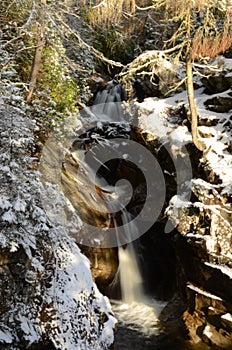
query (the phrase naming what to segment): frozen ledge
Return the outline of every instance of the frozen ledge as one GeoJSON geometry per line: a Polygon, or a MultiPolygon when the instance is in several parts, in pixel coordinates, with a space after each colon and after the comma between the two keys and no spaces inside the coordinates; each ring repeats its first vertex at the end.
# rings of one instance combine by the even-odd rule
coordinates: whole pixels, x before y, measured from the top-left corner
{"type": "Polygon", "coordinates": [[[187,287],[190,289],[200,294],[212,299],[222,301],[222,299],[221,298],[203,290],[195,286],[190,283],[189,284],[188,282],[187,287]]]}
{"type": "Polygon", "coordinates": [[[217,265],[212,263],[206,262],[205,261],[205,265],[206,265],[213,268],[220,270],[223,274],[227,275],[231,280],[232,278],[232,269],[227,266],[223,265],[217,265]]]}

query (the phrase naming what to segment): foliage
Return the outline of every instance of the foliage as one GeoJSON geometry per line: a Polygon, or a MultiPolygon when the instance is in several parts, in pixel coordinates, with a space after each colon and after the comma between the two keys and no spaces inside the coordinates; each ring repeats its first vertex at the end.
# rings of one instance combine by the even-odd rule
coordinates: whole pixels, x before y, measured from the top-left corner
{"type": "Polygon", "coordinates": [[[114,28],[112,26],[107,32],[99,30],[97,32],[95,45],[99,51],[103,52],[105,56],[111,59],[122,62],[124,65],[131,61],[134,57],[134,48],[135,46],[133,40],[127,36],[123,37],[121,33],[114,28]]]}
{"type": "Polygon", "coordinates": [[[92,6],[91,11],[89,14],[90,23],[94,26],[99,26],[99,25],[103,26],[107,29],[111,27],[112,25],[114,26],[118,25],[121,21],[124,14],[125,13],[127,13],[131,15],[135,13],[135,0],[107,0],[105,1],[97,0],[95,6],[92,6]]]}
{"type": "Polygon", "coordinates": [[[199,60],[203,57],[208,57],[212,58],[217,56],[219,54],[224,53],[228,49],[232,48],[232,28],[231,15],[230,11],[219,14],[217,10],[217,17],[211,16],[211,22],[207,23],[204,28],[204,24],[197,29],[193,37],[192,46],[192,58],[195,60],[199,60]]]}
{"type": "MultiPolygon", "coordinates": [[[[78,92],[77,84],[71,76],[66,62],[65,51],[62,42],[61,35],[55,22],[55,16],[52,8],[46,14],[46,21],[45,46],[43,50],[42,57],[39,73],[39,79],[37,84],[35,93],[33,98],[36,99],[39,95],[41,100],[41,105],[46,104],[50,98],[54,109],[58,112],[74,111],[78,92]],[[43,102],[43,98],[46,94],[48,95],[43,102]]],[[[19,1],[3,1],[1,17],[3,35],[8,51],[12,53],[12,58],[15,62],[15,66],[18,73],[24,84],[26,95],[28,81],[32,63],[34,51],[36,47],[36,43],[39,25],[38,21],[40,1],[35,1],[21,0],[19,1]]]]}
{"type": "Polygon", "coordinates": [[[157,80],[159,80],[159,86],[160,92],[164,95],[168,94],[171,88],[175,86],[178,80],[178,71],[180,67],[172,60],[165,53],[163,50],[151,50],[144,52],[131,62],[131,63],[124,67],[117,77],[123,83],[127,90],[130,94],[132,93],[131,88],[131,79],[136,77],[142,79],[142,81],[149,80],[153,86],[157,85],[157,80]]]}
{"type": "MultiPolygon", "coordinates": [[[[53,222],[46,209],[44,198],[53,198],[56,208],[64,208],[67,202],[58,187],[51,184],[42,186],[41,178],[34,169],[37,160],[32,154],[35,144],[33,136],[34,122],[25,115],[25,107],[20,109],[9,105],[7,100],[0,105],[0,131],[1,135],[0,172],[0,218],[1,222],[0,241],[0,261],[1,265],[0,292],[1,296],[0,303],[1,316],[0,327],[0,348],[9,350],[16,349],[86,349],[93,350],[108,349],[113,340],[113,329],[115,321],[111,314],[111,309],[107,300],[98,291],[92,280],[88,261],[81,253],[76,243],[68,234],[68,228],[63,219],[59,220],[62,216],[57,211],[57,219],[53,222]]],[[[74,214],[69,223],[76,229],[78,217],[74,214]]],[[[10,90],[8,95],[13,94],[10,83],[5,90],[10,90]]]]}
{"type": "Polygon", "coordinates": [[[38,86],[42,91],[46,91],[50,95],[56,106],[57,111],[61,112],[65,112],[66,107],[71,111],[75,111],[75,106],[77,98],[78,90],[76,83],[73,78],[69,74],[68,69],[63,65],[60,59],[62,54],[64,55],[64,51],[62,47],[62,43],[58,39],[58,43],[54,45],[49,45],[45,47],[43,51],[43,55],[41,65],[41,72],[39,75],[38,86]]]}

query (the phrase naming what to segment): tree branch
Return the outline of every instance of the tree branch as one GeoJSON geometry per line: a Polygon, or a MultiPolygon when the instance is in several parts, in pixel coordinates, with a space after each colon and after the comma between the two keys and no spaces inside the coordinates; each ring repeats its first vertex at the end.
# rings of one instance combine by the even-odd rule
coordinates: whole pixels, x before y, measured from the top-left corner
{"type": "Polygon", "coordinates": [[[88,49],[94,56],[102,61],[107,63],[112,66],[123,67],[125,66],[121,63],[116,61],[111,60],[107,58],[99,51],[85,42],[81,37],[66,24],[61,17],[58,14],[56,15],[58,19],[65,27],[69,32],[77,38],[80,44],[88,49]]]}

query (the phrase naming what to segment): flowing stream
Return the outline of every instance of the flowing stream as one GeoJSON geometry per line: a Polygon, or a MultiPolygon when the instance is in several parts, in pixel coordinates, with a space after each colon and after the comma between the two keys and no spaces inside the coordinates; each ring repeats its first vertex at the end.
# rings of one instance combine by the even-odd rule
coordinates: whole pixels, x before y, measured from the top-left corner
{"type": "MultiPolygon", "coordinates": [[[[125,246],[127,247],[119,247],[119,275],[121,291],[121,301],[112,300],[112,306],[119,323],[114,349],[120,350],[141,349],[153,349],[158,340],[162,334],[159,324],[158,318],[161,311],[166,304],[166,303],[155,300],[145,294],[144,289],[144,283],[141,269],[140,240],[135,240],[125,246]]],[[[133,224],[128,226],[127,235],[131,238],[136,228],[133,224]]],[[[122,213],[122,221],[124,222],[129,221],[128,214],[122,213]]]]}

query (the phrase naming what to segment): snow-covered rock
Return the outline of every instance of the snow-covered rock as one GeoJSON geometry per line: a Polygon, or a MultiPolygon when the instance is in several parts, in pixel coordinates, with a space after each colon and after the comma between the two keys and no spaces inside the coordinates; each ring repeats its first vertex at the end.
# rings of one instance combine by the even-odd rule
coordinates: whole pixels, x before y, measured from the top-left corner
{"type": "MultiPolygon", "coordinates": [[[[38,159],[31,156],[34,148],[33,132],[34,122],[26,117],[21,109],[2,103],[0,107],[0,133],[1,137],[0,172],[1,191],[0,208],[0,292],[1,296],[0,305],[1,314],[0,327],[0,348],[12,350],[30,348],[37,345],[43,348],[69,350],[97,350],[108,349],[114,341],[114,329],[116,321],[112,313],[108,299],[100,293],[92,279],[89,260],[83,255],[74,240],[69,237],[67,229],[60,223],[55,224],[50,221],[43,208],[41,201],[43,188],[38,171],[35,170],[38,159]]],[[[57,200],[62,204],[62,194],[57,200]]]]}
{"type": "MultiPolygon", "coordinates": [[[[191,180],[181,186],[177,186],[177,193],[173,193],[172,188],[174,183],[172,179],[175,178],[176,183],[184,177],[178,178],[178,168],[170,172],[167,162],[161,165],[166,179],[166,185],[167,197],[169,202],[165,212],[179,233],[174,235],[173,244],[176,252],[178,263],[178,283],[181,293],[187,293],[188,308],[183,318],[188,329],[193,342],[203,341],[209,345],[226,346],[232,346],[230,322],[232,289],[231,277],[232,259],[231,249],[232,245],[232,218],[231,197],[232,189],[231,116],[228,100],[231,104],[231,85],[210,97],[221,102],[226,101],[227,105],[217,110],[209,106],[209,98],[202,86],[195,91],[195,97],[199,118],[198,130],[201,138],[207,148],[201,153],[193,146],[191,138],[191,126],[188,120],[188,103],[186,90],[165,99],[149,98],[139,105],[138,117],[139,125],[150,149],[155,146],[154,154],[158,155],[158,159],[163,159],[159,152],[162,146],[169,150],[172,162],[176,167],[178,155],[183,157],[183,148],[187,149],[191,163],[192,175],[191,180]],[[188,196],[185,192],[187,188],[191,188],[192,195],[188,196]],[[169,144],[169,149],[165,146],[169,144]]],[[[227,78],[232,73],[232,60],[221,58],[224,62],[227,78]]]]}

